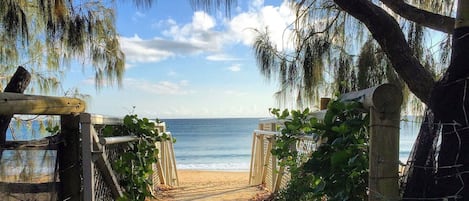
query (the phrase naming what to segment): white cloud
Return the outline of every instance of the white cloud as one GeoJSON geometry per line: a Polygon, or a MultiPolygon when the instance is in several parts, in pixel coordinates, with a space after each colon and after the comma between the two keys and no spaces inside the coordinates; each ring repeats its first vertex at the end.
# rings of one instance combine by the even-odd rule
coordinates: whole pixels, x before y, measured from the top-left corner
{"type": "Polygon", "coordinates": [[[292,23],[295,18],[294,15],[289,6],[289,2],[285,1],[279,6],[263,6],[263,0],[255,0],[252,5],[250,11],[242,13],[234,17],[227,23],[230,32],[229,36],[237,37],[233,39],[241,42],[246,45],[251,46],[257,34],[254,30],[264,31],[267,27],[273,43],[280,48],[285,48],[289,46],[287,42],[290,37],[292,31],[286,28],[292,23]]]}
{"type": "Polygon", "coordinates": [[[264,0],[253,0],[251,3],[251,9],[257,10],[261,8],[264,4],[264,0]]]}
{"type": "Polygon", "coordinates": [[[162,81],[160,81],[156,83],[149,82],[144,80],[130,79],[125,79],[125,84],[124,86],[128,89],[134,89],[143,91],[147,93],[155,94],[160,95],[182,95],[193,94],[196,92],[193,90],[188,89],[189,83],[187,80],[182,80],[178,82],[162,81]]]}
{"type": "Polygon", "coordinates": [[[137,11],[138,12],[134,13],[133,17],[132,15],[132,20],[136,22],[137,21],[141,18],[144,18],[146,15],[144,13],[137,11]]]}
{"type": "Polygon", "coordinates": [[[240,64],[235,64],[227,68],[229,70],[233,72],[238,72],[242,69],[241,68],[240,64]]]}
{"type": "Polygon", "coordinates": [[[172,40],[191,44],[196,47],[198,47],[202,50],[209,51],[217,51],[221,50],[222,45],[224,36],[222,32],[218,32],[214,30],[216,24],[216,20],[212,17],[206,13],[202,11],[198,11],[194,13],[192,18],[192,22],[184,25],[170,24],[170,29],[163,31],[163,35],[167,37],[172,38],[172,40]]]}
{"type": "MultiPolygon", "coordinates": [[[[175,55],[173,52],[158,47],[161,46],[157,44],[154,46],[149,46],[147,45],[149,41],[142,40],[141,38],[136,35],[130,38],[122,37],[121,36],[120,41],[121,47],[124,52],[126,56],[126,60],[130,62],[155,62],[163,60],[175,55]]],[[[153,43],[163,42],[156,39],[151,41],[155,42],[153,43]]]]}
{"type": "MultiPolygon", "coordinates": [[[[211,61],[231,61],[239,59],[232,57],[223,52],[227,46],[241,43],[247,46],[251,46],[256,36],[254,29],[263,31],[267,27],[273,42],[278,48],[289,47],[285,41],[289,41],[290,30],[285,28],[293,21],[294,16],[286,0],[279,6],[264,5],[264,0],[256,0],[251,3],[248,11],[240,13],[229,19],[225,19],[224,24],[219,24],[215,18],[202,11],[193,12],[192,21],[186,24],[181,24],[170,18],[152,25],[155,28],[167,28],[161,32],[162,36],[149,39],[143,39],[136,35],[133,37],[121,37],[121,46],[126,55],[127,61],[133,63],[142,62],[157,62],[174,57],[191,55],[203,53],[210,55],[205,58],[211,61]]],[[[142,16],[137,13],[136,16],[142,16]]]]}
{"type": "Polygon", "coordinates": [[[206,57],[207,60],[212,61],[237,61],[242,59],[238,58],[225,54],[212,54],[214,55],[210,55],[206,57]]]}
{"type": "MultiPolygon", "coordinates": [[[[180,55],[188,55],[206,52],[216,53],[222,50],[222,48],[225,35],[221,32],[214,31],[214,27],[216,23],[215,19],[203,12],[195,12],[191,23],[183,25],[178,25],[174,20],[169,19],[164,22],[169,28],[161,33],[165,36],[165,38],[157,37],[150,39],[143,39],[136,35],[132,37],[121,37],[120,39],[121,47],[126,55],[127,60],[130,62],[140,62],[144,63],[151,62],[156,62],[180,55]]],[[[161,23],[157,23],[159,24],[154,26],[161,26],[161,23]]]]}

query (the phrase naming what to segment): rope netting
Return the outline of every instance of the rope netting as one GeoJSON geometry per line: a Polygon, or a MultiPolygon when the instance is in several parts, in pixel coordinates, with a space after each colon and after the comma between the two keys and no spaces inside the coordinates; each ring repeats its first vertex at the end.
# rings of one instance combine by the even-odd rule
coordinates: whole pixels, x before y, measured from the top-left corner
{"type": "MultiPolygon", "coordinates": [[[[97,168],[95,168],[93,173],[94,181],[94,188],[95,186],[94,194],[95,200],[111,201],[114,200],[111,193],[110,184],[107,183],[102,175],[101,171],[97,168]]],[[[128,149],[128,147],[127,143],[122,143],[120,144],[106,145],[104,149],[104,151],[109,161],[114,161],[123,153],[128,149]]],[[[120,179],[120,175],[117,174],[116,176],[119,181],[120,179]]]]}
{"type": "Polygon", "coordinates": [[[448,105],[446,116],[442,116],[442,120],[438,120],[430,110],[426,111],[425,118],[413,148],[406,166],[406,172],[402,180],[401,187],[403,194],[403,200],[469,200],[469,188],[464,185],[469,182],[469,121],[468,112],[466,107],[467,101],[467,91],[469,84],[467,79],[463,79],[449,84],[453,87],[460,87],[460,89],[452,89],[461,91],[457,96],[461,96],[461,100],[453,99],[458,104],[448,105]],[[451,118],[460,120],[447,120],[451,118]]]}
{"type": "Polygon", "coordinates": [[[56,183],[58,180],[57,159],[56,150],[4,150],[0,157],[0,196],[1,200],[6,201],[33,200],[39,200],[44,201],[49,200],[53,201],[57,200],[57,193],[58,191],[56,183]]]}

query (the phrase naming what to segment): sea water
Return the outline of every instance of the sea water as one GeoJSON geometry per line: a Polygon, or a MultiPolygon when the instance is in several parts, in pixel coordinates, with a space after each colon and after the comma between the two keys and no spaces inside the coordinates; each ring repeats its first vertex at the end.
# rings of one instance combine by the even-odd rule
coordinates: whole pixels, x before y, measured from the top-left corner
{"type": "MultiPolygon", "coordinates": [[[[177,141],[174,145],[177,167],[179,169],[206,170],[241,171],[248,171],[250,166],[252,139],[253,131],[258,128],[259,118],[214,118],[210,119],[165,119],[167,130],[175,137],[177,141]]],[[[6,165],[11,166],[13,162],[18,170],[13,172],[22,170],[27,160],[19,163],[16,161],[9,161],[8,158],[29,158],[42,164],[40,169],[52,169],[54,165],[45,165],[40,162],[46,158],[55,157],[55,151],[35,151],[4,151],[0,165],[6,165]],[[34,152],[35,156],[23,156],[31,153],[28,152],[34,152]]],[[[419,129],[419,124],[414,121],[401,121],[400,130],[400,149],[399,158],[401,162],[405,163],[413,145],[419,129]]],[[[31,130],[23,126],[19,129],[15,129],[14,134],[8,131],[7,140],[22,140],[35,139],[47,136],[48,133],[33,132],[32,130],[37,130],[39,124],[33,123],[31,130]]],[[[46,161],[54,161],[56,160],[50,159],[46,161]]]]}
{"type": "MultiPolygon", "coordinates": [[[[248,171],[250,164],[252,140],[252,134],[254,130],[258,128],[259,118],[227,118],[225,119],[216,118],[212,119],[166,119],[167,130],[178,140],[174,146],[177,166],[178,169],[207,170],[242,171],[248,171]]],[[[419,124],[413,121],[401,121],[400,138],[400,148],[399,159],[405,164],[419,130],[419,124]]]]}
{"type": "Polygon", "coordinates": [[[259,118],[218,118],[216,119],[169,119],[165,120],[168,130],[177,140],[174,146],[177,166],[177,169],[211,170],[230,170],[234,171],[249,170],[251,153],[252,135],[253,131],[258,127],[259,118]]]}

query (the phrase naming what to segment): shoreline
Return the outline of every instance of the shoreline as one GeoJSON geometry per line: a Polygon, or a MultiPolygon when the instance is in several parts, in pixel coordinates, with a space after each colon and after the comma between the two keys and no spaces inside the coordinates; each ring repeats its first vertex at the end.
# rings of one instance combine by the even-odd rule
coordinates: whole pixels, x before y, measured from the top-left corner
{"type": "Polygon", "coordinates": [[[238,172],[249,173],[250,171],[251,170],[247,170],[231,169],[177,169],[178,173],[180,171],[191,171],[208,172],[238,172]]]}

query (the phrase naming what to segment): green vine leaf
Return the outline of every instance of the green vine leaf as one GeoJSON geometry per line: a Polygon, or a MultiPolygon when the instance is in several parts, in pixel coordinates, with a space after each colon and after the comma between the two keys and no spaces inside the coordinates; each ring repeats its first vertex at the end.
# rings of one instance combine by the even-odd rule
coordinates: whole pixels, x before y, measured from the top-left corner
{"type": "Polygon", "coordinates": [[[301,111],[289,111],[285,110],[280,114],[278,109],[271,109],[272,114],[276,115],[278,119],[284,122],[284,126],[281,129],[281,135],[277,137],[276,145],[272,150],[272,154],[276,156],[281,161],[280,165],[289,167],[291,175],[291,179],[286,189],[282,190],[277,196],[276,200],[349,200],[358,201],[367,199],[366,193],[368,174],[368,143],[367,127],[369,120],[368,115],[363,115],[360,103],[352,102],[331,101],[329,105],[323,121],[319,121],[317,118],[311,117],[309,109],[301,111]],[[314,152],[309,155],[300,155],[297,150],[292,148],[296,146],[297,138],[305,135],[313,136],[317,139],[322,138],[323,143],[314,152]]]}
{"type": "Polygon", "coordinates": [[[171,140],[171,137],[165,133],[159,133],[155,123],[146,118],[139,119],[136,115],[128,115],[124,117],[122,126],[105,126],[102,131],[103,135],[107,137],[112,136],[135,136],[139,138],[137,141],[129,142],[127,144],[127,151],[121,154],[113,163],[113,168],[121,177],[120,183],[124,190],[124,196],[118,199],[122,201],[143,201],[147,198],[152,198],[153,196],[150,190],[152,183],[151,175],[153,174],[152,165],[157,162],[157,157],[159,152],[155,144],[160,141],[171,140]]]}

